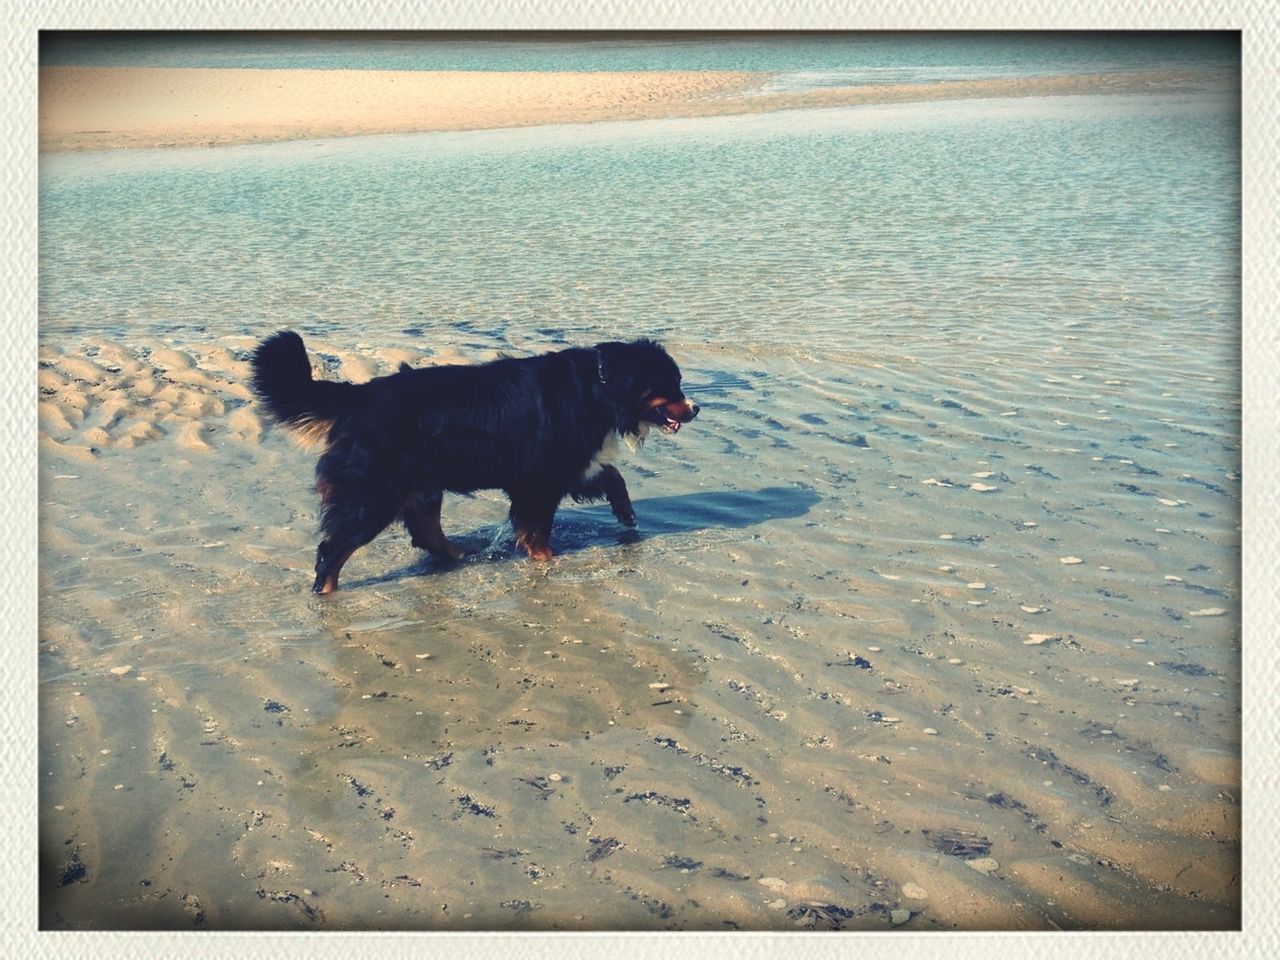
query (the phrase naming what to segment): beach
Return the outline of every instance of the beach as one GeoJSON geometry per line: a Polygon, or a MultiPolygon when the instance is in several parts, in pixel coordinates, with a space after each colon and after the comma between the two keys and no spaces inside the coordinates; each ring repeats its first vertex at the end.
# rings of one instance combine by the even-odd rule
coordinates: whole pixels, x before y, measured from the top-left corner
{"type": "Polygon", "coordinates": [[[806,108],[961,98],[1170,91],[1224,82],[1214,72],[1169,70],[920,84],[886,84],[780,93],[762,91],[772,75],[758,72],[669,71],[566,73],[451,71],[306,70],[76,67],[40,68],[40,147],[42,151],[217,145],[348,136],[677,117],[699,117],[806,108]]]}
{"type": "Polygon", "coordinates": [[[39,438],[40,923],[43,930],[1185,931],[1238,929],[1241,918],[1241,492],[1238,91],[1229,73],[1172,65],[1158,69],[780,89],[778,71],[493,72],[50,66],[41,71],[39,438]],[[249,388],[251,350],[278,328],[302,333],[316,378],[362,382],[411,366],[469,363],[644,336],[664,342],[702,413],[674,437],[655,435],[620,459],[640,523],[623,529],[604,505],[562,505],[546,564],[517,550],[500,491],[444,498],[443,531],[467,552],[459,563],[430,559],[397,523],[352,558],[333,596],[310,593],[319,508],[310,449],[267,420],[249,388]]]}
{"type": "MultiPolygon", "coordinates": [[[[599,508],[562,510],[552,564],[532,564],[513,549],[500,497],[446,498],[445,528],[470,554],[460,566],[419,558],[398,526],[361,551],[332,599],[308,594],[317,504],[307,485],[311,458],[248,403],[247,339],[185,350],[97,342],[41,355],[42,725],[46,735],[41,821],[59,851],[43,870],[51,927],[246,929],[884,929],[901,909],[918,929],[1184,929],[1229,927],[1238,875],[1240,757],[1229,741],[1203,735],[1234,716],[1233,648],[1213,641],[1236,615],[1231,570],[1178,560],[1181,538],[1233,543],[1231,528],[1190,519],[1238,479],[1156,477],[1115,503],[1116,533],[1078,524],[1091,484],[1069,480],[1090,457],[1057,447],[1017,461],[902,457],[891,467],[872,452],[816,461],[789,487],[784,459],[821,445],[849,399],[834,394],[816,407],[781,404],[746,462],[722,452],[742,436],[729,399],[703,391],[700,421],[625,463],[641,522],[637,541],[599,508]],[[1148,591],[1166,611],[1153,623],[1132,598],[1148,591]],[[1054,475],[1053,507],[1024,497],[1054,475]],[[853,482],[862,493],[850,503],[831,492],[853,482]]],[[[357,377],[457,356],[318,342],[332,377],[357,377]]],[[[684,345],[685,367],[750,365],[764,390],[781,371],[764,356],[709,355],[684,345]]],[[[1021,406],[1022,427],[1094,405],[1061,384],[1047,407],[1021,406]]],[[[1115,451],[1102,468],[1123,485],[1133,469],[1115,451]]],[[[876,394],[884,372],[863,368],[857,379],[876,394]]],[[[1109,407],[1138,386],[1121,371],[1109,407]]],[[[890,421],[916,416],[905,402],[890,421]]]]}

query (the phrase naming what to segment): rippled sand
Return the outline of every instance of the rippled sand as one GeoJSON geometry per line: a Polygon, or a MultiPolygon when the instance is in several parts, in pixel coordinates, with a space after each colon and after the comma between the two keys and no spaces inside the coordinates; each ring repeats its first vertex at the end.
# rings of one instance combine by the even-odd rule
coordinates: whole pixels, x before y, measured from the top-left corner
{"type": "MultiPolygon", "coordinates": [[[[317,505],[309,486],[314,457],[261,420],[246,388],[248,337],[193,345],[64,337],[40,349],[42,925],[53,928],[366,929],[1027,929],[1230,928],[1240,922],[1238,391],[1195,372],[1173,351],[1125,357],[1078,328],[975,380],[933,359],[671,343],[704,414],[677,438],[655,438],[624,466],[641,521],[638,537],[618,528],[605,508],[563,510],[555,534],[560,557],[543,566],[516,555],[497,496],[446,499],[445,529],[472,552],[460,565],[425,560],[396,529],[356,555],[333,598],[309,594],[317,505]],[[1188,472],[1190,462],[1228,464],[1220,471],[1188,472]]],[[[308,339],[319,375],[360,380],[409,364],[488,359],[479,350],[366,341],[308,339]]]]}

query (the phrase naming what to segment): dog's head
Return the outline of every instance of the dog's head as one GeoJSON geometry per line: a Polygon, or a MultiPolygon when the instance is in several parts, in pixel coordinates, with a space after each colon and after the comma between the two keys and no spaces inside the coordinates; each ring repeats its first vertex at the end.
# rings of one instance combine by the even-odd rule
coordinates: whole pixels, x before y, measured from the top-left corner
{"type": "Polygon", "coordinates": [[[698,414],[699,407],[686,397],[681,388],[681,374],[677,365],[660,345],[652,340],[643,339],[628,343],[615,342],[601,343],[595,348],[599,361],[599,380],[614,406],[615,426],[620,434],[642,439],[654,425],[666,433],[673,434],[698,414]]]}

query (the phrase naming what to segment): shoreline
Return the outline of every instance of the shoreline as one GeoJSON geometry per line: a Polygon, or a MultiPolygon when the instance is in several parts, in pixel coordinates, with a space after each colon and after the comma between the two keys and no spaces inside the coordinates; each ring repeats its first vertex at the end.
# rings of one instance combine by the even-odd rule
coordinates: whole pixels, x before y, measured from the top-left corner
{"type": "Polygon", "coordinates": [[[588,72],[509,72],[263,69],[57,66],[39,68],[39,151],[45,153],[140,148],[230,145],[396,133],[416,133],[610,121],[715,116],[888,103],[1023,96],[1154,93],[1227,86],[1239,79],[1222,70],[1169,70],[834,87],[798,91],[765,91],[776,73],[716,71],[588,72]]]}

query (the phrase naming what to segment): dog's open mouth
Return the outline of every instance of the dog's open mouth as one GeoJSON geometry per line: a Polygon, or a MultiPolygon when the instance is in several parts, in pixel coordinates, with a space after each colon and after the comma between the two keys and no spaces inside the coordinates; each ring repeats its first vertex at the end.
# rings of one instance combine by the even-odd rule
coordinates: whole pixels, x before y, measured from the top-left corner
{"type": "Polygon", "coordinates": [[[643,422],[657,427],[662,433],[670,435],[678,433],[682,426],[697,417],[698,407],[688,400],[674,401],[659,400],[650,404],[650,407],[643,416],[643,422]]]}

